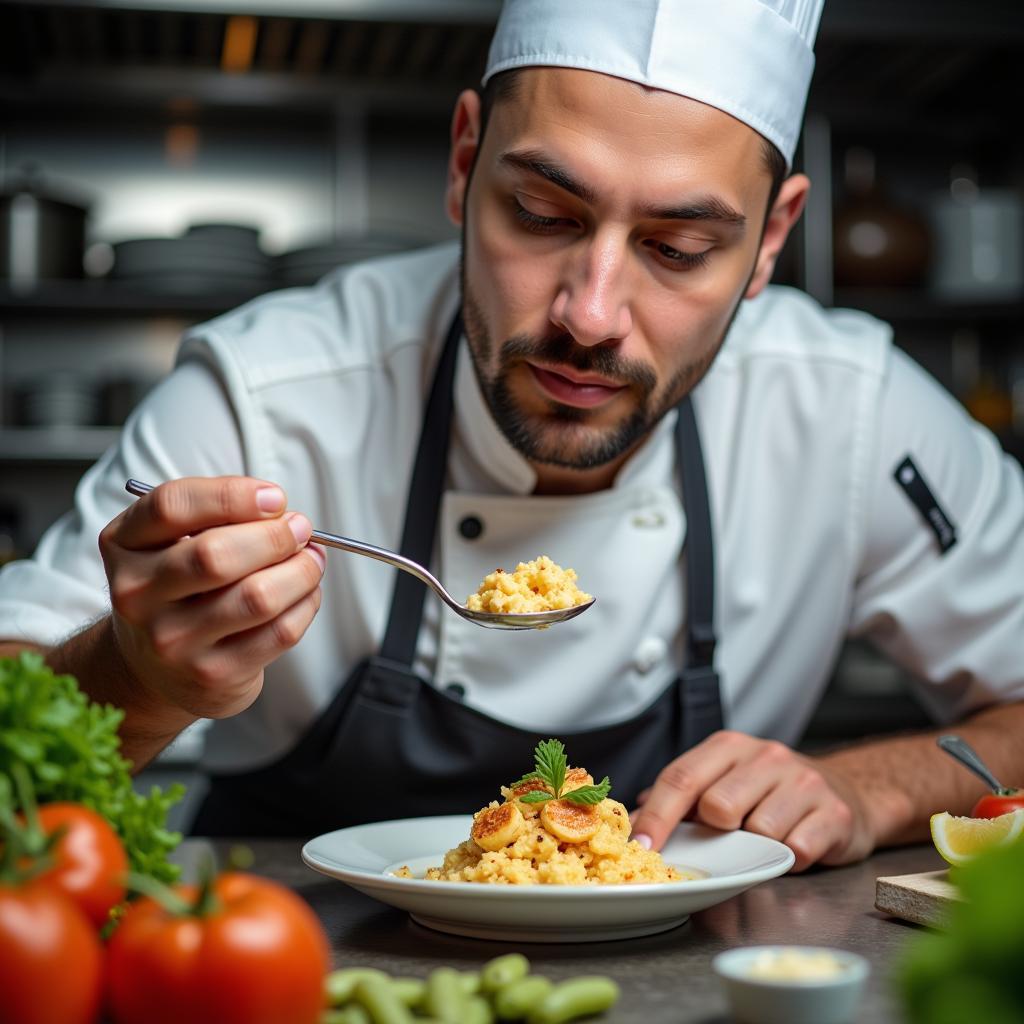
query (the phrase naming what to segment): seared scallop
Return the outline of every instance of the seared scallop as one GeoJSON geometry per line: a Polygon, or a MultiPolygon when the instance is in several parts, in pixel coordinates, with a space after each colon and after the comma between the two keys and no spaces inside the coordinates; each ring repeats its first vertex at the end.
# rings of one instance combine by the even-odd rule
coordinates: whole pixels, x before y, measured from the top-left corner
{"type": "Polygon", "coordinates": [[[602,822],[596,806],[580,804],[565,800],[548,800],[542,805],[541,822],[548,831],[561,841],[569,843],[582,843],[592,838],[597,832],[602,822]]]}
{"type": "Polygon", "coordinates": [[[476,844],[486,851],[497,851],[515,841],[527,827],[522,814],[514,802],[508,802],[498,806],[484,808],[475,815],[471,831],[471,837],[476,844]]]}
{"type": "MultiPolygon", "coordinates": [[[[550,788],[540,779],[528,779],[513,786],[508,790],[510,799],[518,802],[524,796],[532,792],[551,792],[550,788]]],[[[519,806],[537,806],[527,804],[519,806]]]]}
{"type": "Polygon", "coordinates": [[[585,786],[594,784],[594,779],[586,769],[579,767],[574,767],[567,770],[562,788],[562,793],[566,793],[585,786]]]}

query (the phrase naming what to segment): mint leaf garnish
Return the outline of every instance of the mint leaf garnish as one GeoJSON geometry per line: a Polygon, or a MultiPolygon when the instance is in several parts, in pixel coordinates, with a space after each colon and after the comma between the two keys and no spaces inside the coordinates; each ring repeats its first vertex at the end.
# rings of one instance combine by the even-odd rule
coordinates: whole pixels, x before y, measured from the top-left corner
{"type": "Polygon", "coordinates": [[[563,794],[568,765],[563,742],[555,739],[549,739],[538,744],[535,750],[535,770],[525,775],[509,787],[513,789],[527,782],[540,781],[551,791],[533,790],[517,798],[526,803],[540,803],[552,799],[563,799],[583,805],[593,805],[600,802],[610,793],[611,783],[606,775],[600,784],[583,786],[563,794]]]}
{"type": "Polygon", "coordinates": [[[606,776],[600,783],[595,785],[586,785],[565,793],[562,798],[571,802],[589,805],[600,803],[608,794],[610,790],[610,779],[606,776]]]}

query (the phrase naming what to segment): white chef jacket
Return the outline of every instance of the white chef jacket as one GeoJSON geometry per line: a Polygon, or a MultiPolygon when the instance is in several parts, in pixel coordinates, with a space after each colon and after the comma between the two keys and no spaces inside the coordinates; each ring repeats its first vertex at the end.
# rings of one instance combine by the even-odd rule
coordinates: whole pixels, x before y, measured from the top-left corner
{"type": "MultiPolygon", "coordinates": [[[[865,635],[916,676],[935,717],[945,720],[997,701],[1024,697],[1024,484],[1020,468],[959,405],[892,344],[889,327],[860,312],[824,310],[797,290],[774,287],[743,303],[721,353],[693,394],[707,470],[715,547],[717,655],[728,727],[790,743],[798,739],[825,686],[844,636],[865,635]],[[892,474],[909,453],[958,531],[958,542],[945,554],[892,474]]],[[[51,644],[110,609],[96,538],[102,527],[132,500],[123,489],[129,476],[153,483],[188,475],[246,474],[281,483],[290,503],[320,528],[397,549],[424,403],[446,330],[458,303],[458,248],[452,244],[339,269],[314,287],[273,293],[187,332],[175,370],[130,417],[116,445],[82,478],[72,510],[47,532],[32,559],[11,563],[0,574],[0,637],[51,644]]],[[[545,632],[483,630],[427,600],[415,667],[438,687],[463,686],[467,703],[502,721],[551,734],[627,720],[658,697],[682,665],[685,619],[685,521],[676,469],[673,413],[660,423],[606,491],[582,496],[533,496],[534,471],[505,439],[489,415],[464,344],[457,365],[453,432],[433,569],[455,596],[471,594],[487,572],[544,554],[577,571],[581,585],[598,599],[586,615],[545,632]],[[484,526],[478,538],[459,531],[467,517],[484,526]]],[[[288,749],[382,636],[396,571],[373,560],[329,549],[320,612],[299,644],[267,667],[262,695],[249,709],[208,729],[205,764],[213,770],[239,770],[268,763],[288,749]]]]}

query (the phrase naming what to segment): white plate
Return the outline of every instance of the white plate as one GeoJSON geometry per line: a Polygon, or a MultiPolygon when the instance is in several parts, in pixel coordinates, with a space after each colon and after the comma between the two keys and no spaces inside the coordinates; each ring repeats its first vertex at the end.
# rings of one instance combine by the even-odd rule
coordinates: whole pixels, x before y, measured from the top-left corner
{"type": "Polygon", "coordinates": [[[692,823],[678,825],[661,852],[672,866],[699,871],[706,877],[671,883],[595,886],[542,885],[510,886],[463,882],[428,881],[421,876],[429,866],[440,866],[445,852],[470,836],[471,815],[407,819],[361,825],[328,833],[308,841],[302,849],[302,858],[310,867],[338,879],[376,899],[409,912],[416,922],[438,930],[471,937],[524,942],[576,942],[629,938],[661,932],[682,924],[692,912],[715,905],[761,882],[785,873],[795,860],[791,849],[773,839],[742,831],[722,832],[692,823]],[[397,878],[393,872],[407,864],[416,878],[397,878]]]}

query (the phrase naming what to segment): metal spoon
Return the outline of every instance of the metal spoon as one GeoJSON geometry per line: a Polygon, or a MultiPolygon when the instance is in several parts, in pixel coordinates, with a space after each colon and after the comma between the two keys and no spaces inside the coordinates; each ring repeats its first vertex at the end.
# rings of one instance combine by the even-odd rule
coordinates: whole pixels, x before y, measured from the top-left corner
{"type": "MultiPolygon", "coordinates": [[[[472,611],[456,600],[428,570],[418,563],[398,553],[367,543],[314,529],[310,539],[324,545],[367,556],[391,565],[416,577],[430,587],[450,609],[462,617],[483,627],[508,630],[541,629],[572,619],[592,606],[595,599],[570,608],[539,612],[512,614],[472,611]]],[[[137,496],[143,496],[153,490],[154,486],[130,478],[125,485],[128,492],[137,496]]]]}
{"type": "Polygon", "coordinates": [[[960,763],[982,779],[996,795],[1007,795],[1015,791],[1003,787],[969,744],[960,737],[954,734],[944,734],[937,739],[938,746],[960,763]]]}

